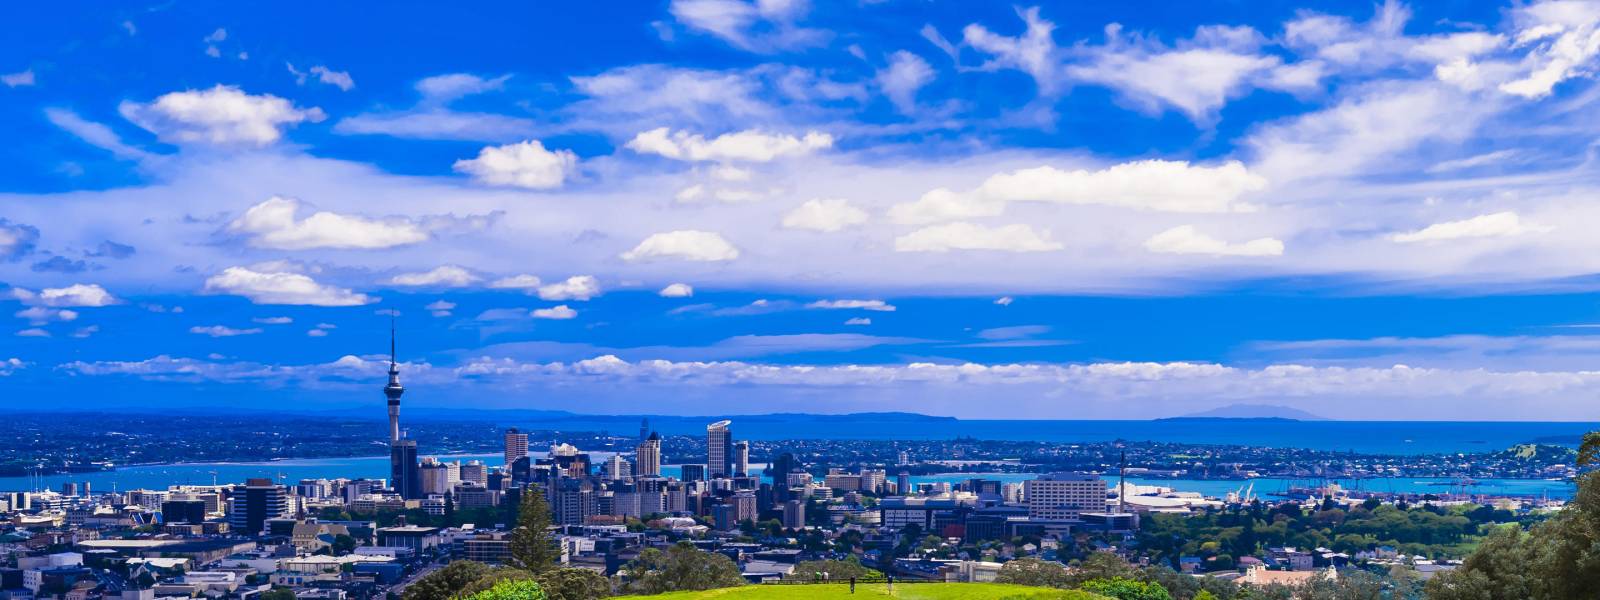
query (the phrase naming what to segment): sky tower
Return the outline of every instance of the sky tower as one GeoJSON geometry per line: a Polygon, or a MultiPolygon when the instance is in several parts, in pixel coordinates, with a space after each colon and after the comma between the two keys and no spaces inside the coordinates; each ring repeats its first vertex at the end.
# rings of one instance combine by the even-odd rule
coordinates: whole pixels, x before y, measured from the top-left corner
{"type": "Polygon", "coordinates": [[[389,377],[388,383],[384,389],[384,393],[387,398],[390,438],[391,445],[397,443],[402,439],[399,424],[399,412],[401,398],[405,390],[399,380],[399,373],[396,358],[395,329],[393,320],[391,320],[391,361],[388,373],[389,377]]]}

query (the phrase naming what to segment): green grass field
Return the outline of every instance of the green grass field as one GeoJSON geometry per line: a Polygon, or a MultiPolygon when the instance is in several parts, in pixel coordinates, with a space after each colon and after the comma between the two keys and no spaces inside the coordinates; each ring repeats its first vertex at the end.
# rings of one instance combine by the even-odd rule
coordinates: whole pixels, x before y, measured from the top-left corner
{"type": "Polygon", "coordinates": [[[692,592],[679,592],[650,596],[622,596],[628,598],[659,600],[753,600],[866,599],[891,597],[909,600],[1105,600],[1103,596],[1080,591],[999,584],[961,583],[901,583],[890,593],[885,584],[859,584],[853,596],[847,584],[799,585],[750,585],[741,587],[692,592]]]}

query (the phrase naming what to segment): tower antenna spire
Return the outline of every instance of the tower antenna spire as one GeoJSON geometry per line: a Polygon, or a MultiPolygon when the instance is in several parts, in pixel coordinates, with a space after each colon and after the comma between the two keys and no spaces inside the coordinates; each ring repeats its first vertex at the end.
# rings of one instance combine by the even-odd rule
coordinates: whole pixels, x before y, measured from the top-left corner
{"type": "Polygon", "coordinates": [[[391,365],[392,367],[397,364],[396,356],[396,333],[395,318],[393,314],[391,314],[391,365]]]}

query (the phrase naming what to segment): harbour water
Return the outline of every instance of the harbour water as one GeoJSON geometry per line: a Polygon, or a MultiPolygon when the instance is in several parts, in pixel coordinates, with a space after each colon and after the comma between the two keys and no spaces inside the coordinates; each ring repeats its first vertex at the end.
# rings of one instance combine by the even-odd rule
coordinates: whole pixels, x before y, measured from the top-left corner
{"type": "MultiPolygon", "coordinates": [[[[136,466],[101,472],[45,476],[41,482],[23,477],[0,478],[0,490],[59,489],[65,482],[88,482],[94,492],[137,489],[164,489],[170,485],[186,484],[197,485],[240,483],[249,478],[268,478],[292,484],[307,478],[388,478],[388,457],[367,457],[293,460],[237,463],[208,463],[136,466]]],[[[1509,495],[1566,499],[1572,496],[1575,487],[1569,482],[1538,479],[1482,479],[1466,490],[1475,494],[1509,495]]],[[[1348,489],[1402,493],[1443,493],[1461,490],[1449,478],[1382,478],[1337,482],[1348,489]]],[[[1249,485],[1251,481],[1131,478],[1130,483],[1166,487],[1220,497],[1249,485]]],[[[1034,478],[1036,473],[944,473],[910,477],[914,483],[943,482],[958,483],[974,477],[1012,483],[1034,478]]],[[[1259,478],[1253,481],[1255,495],[1265,497],[1305,483],[1288,479],[1259,478]]],[[[468,454],[438,457],[442,460],[479,460],[490,466],[503,465],[501,454],[468,454]]],[[[663,465],[663,476],[681,477],[681,465],[663,465]]],[[[589,452],[597,465],[609,457],[610,453],[589,452]]],[[[760,464],[752,464],[752,469],[765,468],[760,464]]]]}

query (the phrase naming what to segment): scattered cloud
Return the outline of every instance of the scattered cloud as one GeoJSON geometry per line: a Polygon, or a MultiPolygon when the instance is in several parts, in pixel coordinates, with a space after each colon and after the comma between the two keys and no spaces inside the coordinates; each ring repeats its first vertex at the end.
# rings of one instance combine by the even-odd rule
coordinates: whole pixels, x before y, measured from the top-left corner
{"type": "Polygon", "coordinates": [[[578,162],[577,156],[569,150],[548,150],[537,139],[494,147],[486,147],[481,150],[477,158],[457,160],[452,167],[458,172],[471,175],[475,181],[486,185],[515,187],[540,190],[559,187],[576,171],[578,162]]]}
{"type": "Polygon", "coordinates": [[[293,319],[285,316],[279,316],[277,317],[263,317],[253,318],[252,322],[260,324],[280,325],[293,323],[293,319]]]}
{"type": "Polygon", "coordinates": [[[355,306],[377,302],[377,298],[343,288],[320,283],[305,274],[283,271],[255,271],[250,268],[237,266],[228,268],[206,279],[203,290],[206,293],[244,296],[257,304],[331,306],[355,306]]]}
{"type": "Polygon", "coordinates": [[[712,35],[739,49],[756,52],[773,52],[818,46],[827,42],[832,36],[827,30],[800,27],[797,23],[805,17],[810,4],[803,0],[671,0],[669,11],[675,20],[692,31],[712,35]]]}
{"type": "Polygon", "coordinates": [[[237,329],[220,325],[215,325],[211,326],[195,326],[190,328],[189,332],[193,334],[207,335],[213,338],[260,334],[264,331],[259,328],[237,329]]]}
{"type": "Polygon", "coordinates": [[[14,261],[31,253],[34,249],[39,238],[39,230],[32,226],[11,221],[0,216],[0,259],[14,261]]]}
{"type": "Polygon", "coordinates": [[[33,70],[28,69],[23,71],[6,74],[0,74],[0,82],[10,88],[25,87],[36,85],[36,77],[33,70]]]}
{"type": "Polygon", "coordinates": [[[856,318],[847,319],[844,323],[845,325],[854,326],[866,326],[872,324],[872,319],[865,317],[854,317],[856,318]]]}
{"type": "Polygon", "coordinates": [[[580,301],[586,301],[601,295],[602,291],[597,279],[588,275],[571,276],[566,280],[537,287],[538,295],[541,299],[551,301],[573,300],[580,301]]]}
{"type": "Polygon", "coordinates": [[[391,278],[388,282],[394,285],[417,287],[426,286],[435,287],[464,287],[472,284],[480,280],[478,276],[463,268],[455,265],[443,265],[425,272],[402,273],[391,278]]]}
{"type": "Polygon", "coordinates": [[[814,199],[806,202],[783,216],[782,226],[786,228],[823,232],[835,232],[866,223],[870,217],[867,212],[851,204],[847,199],[814,199]]]}
{"type": "Polygon", "coordinates": [[[631,250],[622,254],[622,258],[627,261],[674,260],[705,262],[732,261],[740,256],[740,251],[718,233],[695,230],[679,230],[675,231],[652,234],[631,250]]]}
{"type": "Polygon", "coordinates": [[[37,292],[21,288],[13,288],[11,292],[12,296],[27,305],[54,307],[100,307],[122,303],[98,284],[73,284],[59,288],[45,288],[37,292]]]}
{"type": "Polygon", "coordinates": [[[888,65],[876,73],[876,83],[900,113],[911,114],[917,111],[916,97],[920,90],[935,79],[936,74],[930,65],[922,58],[908,51],[900,50],[890,55],[888,65]]]}
{"type": "Polygon", "coordinates": [[[1389,237],[1393,242],[1408,243],[1436,242],[1463,239],[1508,237],[1532,233],[1549,231],[1549,228],[1524,224],[1515,212],[1506,211],[1497,213],[1482,215],[1463,220],[1437,223],[1415,231],[1394,234],[1389,237]]]}
{"type": "Polygon", "coordinates": [[[76,311],[68,309],[60,309],[41,306],[31,306],[15,313],[16,318],[24,319],[33,325],[42,325],[52,322],[64,322],[76,320],[80,314],[76,311]]]}
{"type": "Polygon", "coordinates": [[[438,300],[427,305],[423,308],[430,311],[430,314],[435,317],[446,317],[451,316],[453,310],[457,307],[456,303],[443,300],[438,300]]]}
{"type": "Polygon", "coordinates": [[[165,141],[182,144],[198,143],[220,145],[267,146],[280,140],[284,129],[305,122],[319,122],[326,117],[319,108],[300,109],[289,101],[269,94],[250,95],[236,87],[219,85],[209,89],[167,93],[148,103],[125,101],[119,106],[120,113],[130,121],[156,134],[165,141]]]}
{"type": "Polygon", "coordinates": [[[640,133],[626,143],[626,148],[642,154],[653,154],[675,160],[688,161],[726,161],[769,162],[781,158],[804,155],[832,147],[834,141],[831,135],[814,131],[807,132],[802,137],[752,130],[747,130],[724,134],[711,139],[684,131],[674,131],[664,127],[640,133]]]}
{"type": "Polygon", "coordinates": [[[1240,243],[1231,243],[1206,235],[1191,225],[1181,225],[1158,233],[1145,241],[1143,247],[1152,252],[1170,254],[1193,254],[1219,256],[1281,256],[1284,251],[1284,243],[1274,238],[1260,238],[1240,243]]]}
{"type": "Polygon", "coordinates": [[[961,194],[942,187],[928,192],[915,202],[896,204],[888,214],[897,223],[918,224],[948,220],[1001,215],[1010,202],[1043,202],[1116,206],[1137,209],[1186,213],[1216,213],[1249,211],[1255,209],[1243,199],[1248,195],[1266,188],[1266,179],[1252,173],[1240,162],[1232,161],[1215,166],[1193,165],[1185,161],[1146,160],[1120,164],[1094,171],[1080,169],[1071,171],[1045,166],[993,175],[973,190],[961,194]]]}
{"type": "Polygon", "coordinates": [[[693,287],[685,283],[672,283],[661,289],[658,293],[659,296],[669,298],[683,298],[692,297],[694,293],[693,287]]]}
{"type": "Polygon", "coordinates": [[[348,249],[378,249],[418,243],[429,239],[429,233],[421,224],[402,217],[374,219],[356,215],[347,215],[326,211],[316,211],[300,219],[296,215],[306,206],[297,199],[274,196],[254,206],[228,225],[227,231],[247,237],[251,246],[287,250],[303,250],[321,248],[348,249]]]}
{"type": "Polygon", "coordinates": [[[296,69],[292,63],[286,63],[287,70],[295,76],[297,85],[305,85],[312,76],[316,77],[319,82],[337,87],[343,91],[349,91],[355,88],[355,82],[348,72],[336,71],[320,65],[311,67],[308,71],[303,72],[296,69]]]}
{"type": "Polygon", "coordinates": [[[880,300],[842,299],[840,300],[819,300],[807,304],[805,308],[818,309],[856,309],[885,312],[892,312],[896,310],[895,306],[880,300]]]}
{"type": "Polygon", "coordinates": [[[565,305],[558,305],[558,306],[547,308],[536,309],[531,312],[532,317],[539,319],[564,320],[576,318],[578,312],[565,305]]]}
{"type": "Polygon", "coordinates": [[[948,252],[954,250],[988,250],[1012,252],[1039,252],[1059,250],[1064,247],[1061,243],[1051,240],[1048,232],[1035,231],[1030,225],[1016,224],[990,227],[966,222],[956,222],[926,227],[896,238],[894,247],[897,252],[948,252]]]}

